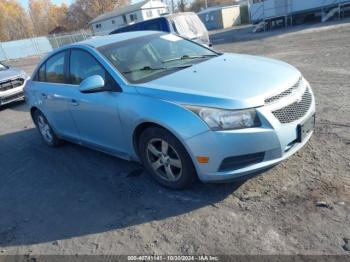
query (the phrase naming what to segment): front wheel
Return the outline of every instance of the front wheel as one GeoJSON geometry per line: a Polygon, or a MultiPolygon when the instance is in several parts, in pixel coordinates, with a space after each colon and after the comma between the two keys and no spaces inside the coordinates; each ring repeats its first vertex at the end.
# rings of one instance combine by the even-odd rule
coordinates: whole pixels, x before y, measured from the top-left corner
{"type": "Polygon", "coordinates": [[[196,179],[196,173],[191,159],[183,145],[178,140],[178,139],[169,132],[164,129],[156,127],[152,127],[145,130],[141,135],[139,142],[139,149],[141,160],[148,171],[160,184],[173,189],[182,189],[191,186],[196,179]]]}

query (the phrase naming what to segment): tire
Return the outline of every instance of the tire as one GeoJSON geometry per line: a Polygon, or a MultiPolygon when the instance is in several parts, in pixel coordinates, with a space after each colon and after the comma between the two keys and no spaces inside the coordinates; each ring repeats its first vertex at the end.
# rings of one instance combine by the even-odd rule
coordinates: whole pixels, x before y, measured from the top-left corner
{"type": "Polygon", "coordinates": [[[48,122],[45,116],[38,110],[36,110],[33,114],[33,119],[36,126],[41,136],[48,146],[53,147],[57,147],[59,146],[64,142],[60,139],[59,139],[48,122]]]}
{"type": "Polygon", "coordinates": [[[182,189],[190,187],[196,181],[197,175],[192,160],[184,147],[177,138],[165,129],[157,127],[151,127],[142,132],[139,141],[139,151],[140,157],[145,167],[155,180],[164,186],[173,189],[182,189]]]}

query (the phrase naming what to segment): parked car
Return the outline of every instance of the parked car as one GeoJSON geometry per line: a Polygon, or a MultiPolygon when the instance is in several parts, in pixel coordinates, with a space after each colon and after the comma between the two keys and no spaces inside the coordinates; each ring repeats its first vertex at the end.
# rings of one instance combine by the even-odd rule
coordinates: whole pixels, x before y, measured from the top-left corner
{"type": "Polygon", "coordinates": [[[198,176],[201,181],[228,181],[242,178],[275,165],[295,153],[305,145],[312,135],[315,119],[315,100],[311,87],[296,68],[283,62],[265,58],[239,54],[222,54],[198,44],[175,35],[158,32],[145,31],[119,34],[102,37],[64,47],[53,52],[39,65],[26,85],[25,94],[33,120],[48,146],[59,146],[64,139],[83,145],[129,160],[141,161],[152,176],[163,185],[176,189],[189,186],[198,176]]]}
{"type": "Polygon", "coordinates": [[[24,86],[27,79],[28,78],[25,72],[21,70],[14,68],[8,66],[1,63],[0,64],[0,106],[19,100],[23,99],[24,96],[23,91],[24,86]]]}
{"type": "Polygon", "coordinates": [[[170,33],[177,34],[193,41],[209,46],[211,46],[208,32],[204,24],[196,14],[192,12],[182,12],[184,13],[179,13],[168,15],[140,22],[120,28],[111,32],[110,34],[122,33],[126,32],[135,31],[161,31],[170,33]]]}

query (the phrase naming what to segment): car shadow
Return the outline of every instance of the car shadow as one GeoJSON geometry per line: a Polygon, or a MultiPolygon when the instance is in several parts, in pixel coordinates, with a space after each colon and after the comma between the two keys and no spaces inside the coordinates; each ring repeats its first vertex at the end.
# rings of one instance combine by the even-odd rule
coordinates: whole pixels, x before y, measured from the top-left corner
{"type": "Polygon", "coordinates": [[[123,160],[76,145],[68,143],[58,148],[51,148],[46,146],[35,129],[31,128],[19,132],[1,135],[0,139],[0,246],[9,246],[24,245],[47,242],[114,230],[177,216],[221,201],[238,189],[242,183],[216,184],[203,184],[198,182],[192,189],[180,191],[169,190],[155,183],[143,170],[139,164],[123,160]]]}

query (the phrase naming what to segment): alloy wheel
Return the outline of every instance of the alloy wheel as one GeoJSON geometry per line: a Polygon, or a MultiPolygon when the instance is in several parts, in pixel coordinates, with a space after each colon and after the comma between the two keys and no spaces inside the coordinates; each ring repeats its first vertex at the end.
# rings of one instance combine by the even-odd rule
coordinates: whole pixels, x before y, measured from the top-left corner
{"type": "Polygon", "coordinates": [[[176,151],[168,142],[159,138],[155,138],[157,139],[152,139],[148,142],[146,150],[147,152],[147,159],[151,167],[156,174],[161,178],[167,181],[173,182],[177,181],[181,178],[182,172],[182,163],[178,153],[176,151]]]}

